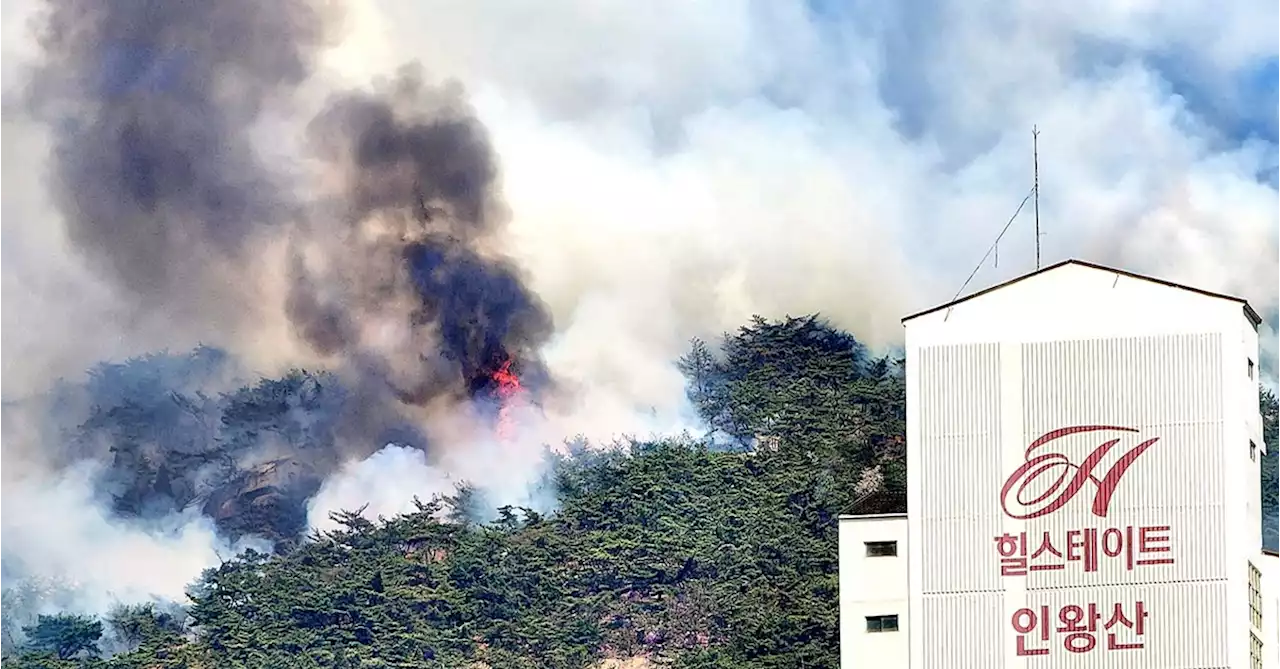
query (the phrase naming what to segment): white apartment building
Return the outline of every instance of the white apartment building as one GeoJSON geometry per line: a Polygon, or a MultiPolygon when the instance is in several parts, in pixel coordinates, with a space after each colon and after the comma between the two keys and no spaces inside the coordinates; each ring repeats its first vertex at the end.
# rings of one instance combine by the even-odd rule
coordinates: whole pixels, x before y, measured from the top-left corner
{"type": "Polygon", "coordinates": [[[861,513],[840,519],[841,666],[924,669],[1077,668],[1280,669],[1275,557],[1261,552],[1260,462],[1264,449],[1258,403],[1258,314],[1243,300],[1071,259],[905,319],[907,364],[908,515],[861,513]],[[886,619],[896,614],[896,631],[887,631],[886,619]],[[889,557],[883,542],[898,542],[889,557]]]}

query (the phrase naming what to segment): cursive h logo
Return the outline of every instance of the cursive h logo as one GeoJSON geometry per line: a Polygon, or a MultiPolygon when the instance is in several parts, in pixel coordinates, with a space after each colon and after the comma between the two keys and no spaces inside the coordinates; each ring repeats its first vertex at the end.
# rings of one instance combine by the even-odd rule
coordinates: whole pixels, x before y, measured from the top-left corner
{"type": "Polygon", "coordinates": [[[1098,431],[1138,432],[1133,428],[1097,425],[1085,425],[1062,428],[1048,432],[1031,443],[1025,451],[1026,462],[1013,472],[1006,481],[1001,491],[1001,504],[1006,514],[1015,519],[1032,519],[1052,513],[1066,504],[1090,481],[1096,486],[1091,512],[1098,517],[1106,517],[1110,500],[1120,480],[1135,460],[1160,438],[1146,439],[1124,455],[1100,478],[1093,474],[1098,464],[1121,439],[1117,438],[1107,440],[1091,452],[1080,465],[1073,464],[1063,453],[1051,451],[1036,453],[1059,439],[1073,434],[1098,431]],[[1030,484],[1047,477],[1051,484],[1042,493],[1031,499],[1025,499],[1030,484]],[[1025,513],[1016,513],[1010,509],[1011,495],[1020,507],[1028,509],[1025,513]]]}

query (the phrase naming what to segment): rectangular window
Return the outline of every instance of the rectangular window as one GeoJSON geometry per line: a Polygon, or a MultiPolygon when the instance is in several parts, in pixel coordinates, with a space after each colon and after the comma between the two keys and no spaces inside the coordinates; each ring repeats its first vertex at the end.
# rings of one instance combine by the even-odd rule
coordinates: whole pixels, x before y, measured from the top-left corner
{"type": "Polygon", "coordinates": [[[1254,378],[1255,368],[1255,364],[1253,360],[1249,358],[1247,365],[1248,376],[1251,380],[1254,378]]]}
{"type": "Polygon", "coordinates": [[[875,541],[873,542],[865,542],[866,552],[866,557],[876,557],[897,556],[897,541],[875,541]]]}
{"type": "Polygon", "coordinates": [[[896,632],[899,628],[897,615],[883,615],[881,616],[870,616],[866,617],[866,629],[868,633],[891,632],[896,632]]]}
{"type": "Polygon", "coordinates": [[[1249,451],[1250,457],[1252,461],[1256,461],[1257,451],[1257,447],[1254,441],[1250,440],[1249,445],[1249,451]]]}
{"type": "Polygon", "coordinates": [[[1251,646],[1250,644],[1250,651],[1251,669],[1263,669],[1262,655],[1263,643],[1251,631],[1250,636],[1251,646]]]}
{"type": "Polygon", "coordinates": [[[1262,630],[1262,616],[1261,573],[1251,562],[1249,565],[1249,580],[1248,582],[1249,594],[1250,618],[1252,626],[1256,629],[1262,630]]]}

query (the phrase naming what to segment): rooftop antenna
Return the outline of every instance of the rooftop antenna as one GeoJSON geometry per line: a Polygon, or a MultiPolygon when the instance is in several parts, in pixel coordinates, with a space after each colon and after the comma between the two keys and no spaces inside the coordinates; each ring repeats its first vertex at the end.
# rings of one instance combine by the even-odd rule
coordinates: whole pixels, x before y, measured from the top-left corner
{"type": "Polygon", "coordinates": [[[1040,237],[1041,239],[1039,209],[1039,189],[1038,166],[1038,130],[1037,126],[1033,125],[1033,188],[1034,202],[1033,206],[1035,225],[1035,249],[1036,257],[1035,266],[1036,270],[1040,270],[1041,262],[1040,237]]]}
{"type": "MultiPolygon", "coordinates": [[[[1036,270],[1040,269],[1041,262],[1040,245],[1039,204],[1038,151],[1038,128],[1033,125],[1033,186],[1024,197],[991,246],[965,281],[952,299],[953,302],[957,300],[988,259],[995,255],[995,263],[998,267],[998,244],[1028,202],[1033,201],[1034,216],[1035,220],[1036,270]]],[[[949,317],[950,308],[944,320],[949,317]]]]}
{"type": "Polygon", "coordinates": [[[1004,235],[1027,203],[1034,196],[1034,186],[1033,189],[1029,190],[1001,231],[992,245],[984,255],[977,265],[953,298],[952,301],[957,300],[977,273],[985,263],[997,250],[999,241],[1004,235]]]}

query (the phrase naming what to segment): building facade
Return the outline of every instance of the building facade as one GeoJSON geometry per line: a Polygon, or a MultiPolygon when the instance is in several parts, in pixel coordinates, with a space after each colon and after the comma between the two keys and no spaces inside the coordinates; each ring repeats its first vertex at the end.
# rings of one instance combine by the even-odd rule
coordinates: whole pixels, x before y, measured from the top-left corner
{"type": "Polygon", "coordinates": [[[839,582],[841,669],[862,669],[868,666],[866,658],[874,658],[874,666],[880,669],[906,669],[908,665],[908,591],[906,546],[908,533],[905,495],[865,500],[868,504],[856,514],[839,518],[839,582]]]}
{"type": "MultiPolygon", "coordinates": [[[[1264,448],[1258,402],[1258,316],[1241,300],[1088,263],[1067,261],[906,319],[908,488],[905,548],[907,612],[898,618],[899,637],[906,637],[907,663],[882,662],[874,655],[851,660],[845,666],[910,667],[914,669],[992,669],[1003,667],[1273,668],[1277,636],[1273,558],[1261,553],[1260,463],[1264,448]]],[[[844,541],[873,533],[870,519],[843,520],[841,550],[859,550],[844,541]]],[[[867,611],[868,598],[841,585],[842,611],[847,597],[852,620],[867,611]]],[[[841,579],[866,580],[855,570],[879,568],[841,556],[841,579]]],[[[869,641],[850,641],[850,653],[869,641]]]]}

